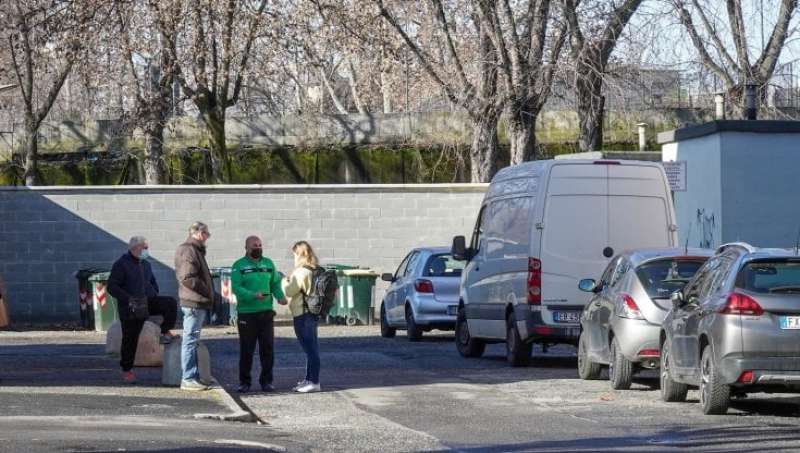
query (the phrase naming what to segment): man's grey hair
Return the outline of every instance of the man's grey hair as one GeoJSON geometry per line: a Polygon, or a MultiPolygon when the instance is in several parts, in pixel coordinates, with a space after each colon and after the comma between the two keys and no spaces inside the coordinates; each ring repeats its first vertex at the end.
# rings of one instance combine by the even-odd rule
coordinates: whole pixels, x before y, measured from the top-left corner
{"type": "Polygon", "coordinates": [[[129,249],[132,249],[137,246],[141,244],[147,243],[147,239],[143,236],[133,236],[129,241],[129,249]]]}
{"type": "Polygon", "coordinates": [[[189,231],[190,235],[194,235],[198,233],[199,232],[208,232],[208,227],[205,223],[198,221],[196,221],[190,226],[189,231]]]}

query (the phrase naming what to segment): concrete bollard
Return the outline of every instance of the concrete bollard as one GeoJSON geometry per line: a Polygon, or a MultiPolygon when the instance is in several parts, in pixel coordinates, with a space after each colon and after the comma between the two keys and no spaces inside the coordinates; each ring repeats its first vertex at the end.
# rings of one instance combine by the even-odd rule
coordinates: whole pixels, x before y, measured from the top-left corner
{"type": "MultiPolygon", "coordinates": [[[[149,367],[157,367],[162,365],[163,361],[163,347],[159,344],[160,334],[160,326],[150,321],[146,321],[139,336],[136,355],[134,361],[134,366],[149,367]]],[[[106,339],[106,353],[116,357],[120,356],[122,336],[121,325],[119,321],[115,321],[109,328],[106,339]]]]}
{"type": "MultiPolygon", "coordinates": [[[[164,356],[162,372],[162,384],[166,386],[180,386],[182,378],[181,353],[181,339],[179,338],[167,345],[164,351],[164,356]]],[[[210,368],[210,355],[207,348],[204,343],[198,342],[197,348],[198,360],[198,365],[200,376],[200,380],[205,383],[210,383],[212,378],[210,368]]]]}

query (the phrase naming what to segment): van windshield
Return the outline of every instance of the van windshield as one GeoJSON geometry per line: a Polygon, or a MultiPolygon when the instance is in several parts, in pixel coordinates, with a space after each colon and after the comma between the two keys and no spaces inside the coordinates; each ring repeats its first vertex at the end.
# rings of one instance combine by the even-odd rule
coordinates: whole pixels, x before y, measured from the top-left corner
{"type": "Polygon", "coordinates": [[[703,264],[707,258],[694,258],[678,257],[646,262],[636,268],[636,275],[651,299],[664,299],[669,298],[672,293],[682,288],[703,264]]]}
{"type": "Polygon", "coordinates": [[[752,261],[743,266],[737,277],[736,287],[758,293],[769,293],[800,294],[800,259],[773,259],[771,260],[758,260],[752,261]]]}

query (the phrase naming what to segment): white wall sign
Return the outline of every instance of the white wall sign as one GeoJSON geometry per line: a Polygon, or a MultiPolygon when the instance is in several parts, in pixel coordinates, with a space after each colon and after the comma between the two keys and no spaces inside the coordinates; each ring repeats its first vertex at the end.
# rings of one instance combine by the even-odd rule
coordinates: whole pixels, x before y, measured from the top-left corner
{"type": "Polygon", "coordinates": [[[672,191],[687,191],[687,161],[674,161],[672,162],[662,162],[670,187],[672,191]]]}

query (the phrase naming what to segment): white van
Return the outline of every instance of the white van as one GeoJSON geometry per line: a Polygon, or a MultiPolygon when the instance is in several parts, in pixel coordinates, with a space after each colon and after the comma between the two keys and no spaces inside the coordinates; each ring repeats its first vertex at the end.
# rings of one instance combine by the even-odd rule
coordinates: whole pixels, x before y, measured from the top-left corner
{"type": "Polygon", "coordinates": [[[481,207],[469,246],[463,236],[454,237],[452,251],[454,258],[468,261],[462,273],[456,331],[457,350],[465,357],[481,356],[486,344],[506,341],[508,362],[514,366],[524,365],[530,359],[532,343],[548,345],[560,343],[576,344],[580,333],[580,315],[589,298],[577,288],[579,280],[591,275],[600,276],[612,256],[624,250],[640,248],[675,247],[677,242],[674,212],[665,172],[660,164],[651,162],[596,160],[550,160],[531,162],[501,169],[493,179],[481,207]]]}

